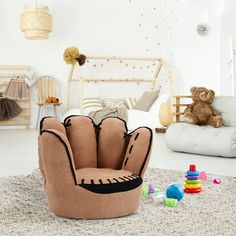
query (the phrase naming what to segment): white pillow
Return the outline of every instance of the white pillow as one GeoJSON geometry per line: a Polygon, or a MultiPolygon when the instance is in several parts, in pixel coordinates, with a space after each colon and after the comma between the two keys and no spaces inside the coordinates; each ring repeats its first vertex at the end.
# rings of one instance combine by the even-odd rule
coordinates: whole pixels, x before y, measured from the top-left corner
{"type": "Polygon", "coordinates": [[[220,111],[223,117],[224,122],[224,126],[227,126],[232,127],[232,126],[236,127],[236,105],[235,107],[236,101],[236,97],[232,96],[227,96],[229,97],[224,96],[214,97],[213,106],[219,111],[220,111]]]}
{"type": "Polygon", "coordinates": [[[127,109],[128,115],[128,123],[127,121],[128,130],[132,131],[133,130],[137,129],[137,128],[142,126],[146,126],[152,129],[163,127],[162,126],[159,122],[158,116],[149,112],[142,111],[133,109],[129,109],[128,111],[127,109]]]}
{"type": "Polygon", "coordinates": [[[126,101],[122,98],[105,98],[102,100],[103,104],[104,107],[117,108],[127,108],[125,102],[126,101]]]}
{"type": "Polygon", "coordinates": [[[162,103],[164,103],[168,102],[169,98],[170,98],[170,94],[168,93],[164,93],[166,94],[159,95],[159,96],[152,105],[150,109],[149,108],[149,112],[153,114],[158,117],[159,117],[159,111],[162,103]]]}

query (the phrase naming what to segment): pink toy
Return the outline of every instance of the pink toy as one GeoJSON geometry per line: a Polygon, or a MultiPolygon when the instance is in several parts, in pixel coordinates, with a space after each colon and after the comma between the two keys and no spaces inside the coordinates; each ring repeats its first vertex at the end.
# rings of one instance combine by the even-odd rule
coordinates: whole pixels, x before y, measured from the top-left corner
{"type": "Polygon", "coordinates": [[[221,179],[217,178],[215,178],[215,180],[214,178],[212,182],[215,184],[221,184],[221,179]]]}
{"type": "Polygon", "coordinates": [[[207,180],[207,176],[205,171],[201,171],[203,172],[200,172],[199,176],[201,180],[207,180]]]}

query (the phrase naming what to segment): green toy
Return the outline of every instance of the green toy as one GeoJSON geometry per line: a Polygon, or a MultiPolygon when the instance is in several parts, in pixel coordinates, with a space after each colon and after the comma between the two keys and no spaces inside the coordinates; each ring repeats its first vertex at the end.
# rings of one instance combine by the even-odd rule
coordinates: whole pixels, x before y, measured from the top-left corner
{"type": "Polygon", "coordinates": [[[144,198],[148,196],[149,188],[147,185],[144,185],[142,188],[142,197],[144,197],[144,198]]]}
{"type": "Polygon", "coordinates": [[[176,199],[170,198],[166,198],[165,201],[165,205],[169,207],[173,207],[177,206],[178,202],[178,200],[176,199]]]}

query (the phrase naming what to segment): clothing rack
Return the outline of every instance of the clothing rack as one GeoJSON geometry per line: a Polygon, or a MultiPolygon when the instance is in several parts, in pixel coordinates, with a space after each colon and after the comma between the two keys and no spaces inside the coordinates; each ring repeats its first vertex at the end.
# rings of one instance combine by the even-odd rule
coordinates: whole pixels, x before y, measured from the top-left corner
{"type": "MultiPolygon", "coordinates": [[[[7,86],[11,79],[15,79],[14,81],[18,83],[23,83],[26,81],[22,80],[28,76],[23,72],[30,70],[31,70],[31,66],[19,65],[0,65],[0,90],[3,91],[7,86]]],[[[25,100],[16,100],[17,104],[21,107],[23,111],[16,117],[8,120],[0,120],[0,126],[9,126],[22,125],[26,127],[27,128],[29,128],[30,124],[30,90],[29,92],[29,99],[25,100]]]]}
{"type": "Polygon", "coordinates": [[[99,60],[107,62],[112,61],[117,61],[117,60],[121,62],[129,61],[136,62],[134,61],[145,62],[149,62],[153,64],[157,63],[157,64],[153,70],[153,72],[151,78],[126,78],[127,77],[121,78],[93,78],[87,77],[83,75],[79,64],[77,63],[71,66],[71,68],[68,79],[68,87],[67,108],[70,109],[70,86],[71,82],[78,82],[80,87],[79,91],[79,95],[80,109],[83,114],[84,87],[84,82],[103,83],[138,83],[136,84],[145,83],[150,83],[152,91],[156,88],[156,84],[160,74],[162,68],[164,64],[164,60],[162,58],[152,57],[127,57],[105,56],[86,56],[86,63],[88,63],[92,61],[97,61],[99,60]],[[76,79],[73,78],[73,73],[75,69],[77,66],[80,72],[76,79]]]}

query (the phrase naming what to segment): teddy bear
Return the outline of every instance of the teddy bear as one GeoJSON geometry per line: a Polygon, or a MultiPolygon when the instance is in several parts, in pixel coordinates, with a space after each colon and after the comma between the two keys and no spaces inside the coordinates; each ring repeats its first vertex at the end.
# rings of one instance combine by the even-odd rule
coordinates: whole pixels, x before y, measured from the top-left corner
{"type": "Polygon", "coordinates": [[[213,100],[215,95],[215,92],[204,87],[197,87],[195,86],[190,89],[192,96],[193,103],[188,105],[184,112],[184,118],[185,122],[192,124],[199,125],[210,125],[217,128],[222,126],[223,124],[223,119],[220,112],[215,109],[212,105],[213,100]]]}
{"type": "Polygon", "coordinates": [[[49,96],[45,101],[46,103],[50,103],[57,104],[59,103],[59,99],[55,97],[51,97],[49,96]]]}

